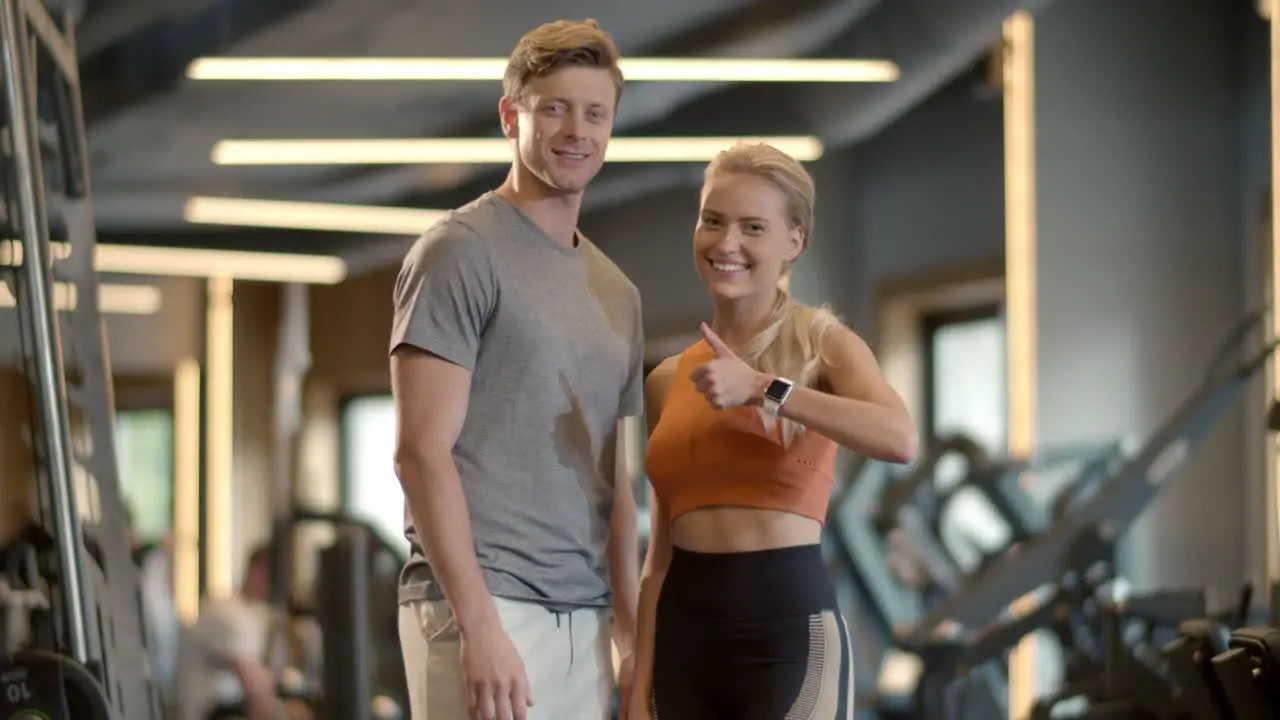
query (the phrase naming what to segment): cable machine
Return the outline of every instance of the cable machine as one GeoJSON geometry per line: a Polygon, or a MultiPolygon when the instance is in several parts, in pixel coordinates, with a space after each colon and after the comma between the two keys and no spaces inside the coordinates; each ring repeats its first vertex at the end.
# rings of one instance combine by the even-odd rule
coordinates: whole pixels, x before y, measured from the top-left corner
{"type": "Polygon", "coordinates": [[[3,84],[3,126],[0,143],[4,205],[0,210],[0,277],[16,301],[26,382],[33,414],[30,431],[37,507],[23,538],[2,549],[0,569],[0,717],[46,718],[50,720],[157,720],[162,716],[158,694],[152,682],[141,610],[138,571],[131,558],[114,445],[114,401],[94,263],[96,245],[77,63],[71,17],[55,17],[40,0],[0,0],[0,80],[3,84]]]}

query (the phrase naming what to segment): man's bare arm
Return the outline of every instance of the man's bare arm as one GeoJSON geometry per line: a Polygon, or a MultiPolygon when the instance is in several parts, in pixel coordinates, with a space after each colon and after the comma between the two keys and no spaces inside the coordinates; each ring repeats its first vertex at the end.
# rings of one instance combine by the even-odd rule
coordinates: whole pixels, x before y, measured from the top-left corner
{"type": "Polygon", "coordinates": [[[245,656],[232,659],[230,664],[241,685],[244,697],[244,708],[249,720],[276,720],[282,716],[283,706],[276,693],[276,683],[270,671],[260,659],[250,656],[245,656]]]}
{"type": "Polygon", "coordinates": [[[421,544],[435,576],[453,610],[461,633],[465,636],[470,628],[497,622],[497,612],[477,563],[467,504],[452,453],[468,411],[471,375],[467,369],[425,352],[402,346],[391,356],[391,377],[397,420],[395,467],[421,544]]]}
{"type": "Polygon", "coordinates": [[[642,430],[642,419],[639,415],[620,419],[617,428],[617,446],[614,466],[614,503],[610,522],[609,551],[614,618],[613,640],[619,654],[624,658],[633,654],[639,591],[639,556],[637,510],[634,497],[635,485],[641,476],[642,430]]]}

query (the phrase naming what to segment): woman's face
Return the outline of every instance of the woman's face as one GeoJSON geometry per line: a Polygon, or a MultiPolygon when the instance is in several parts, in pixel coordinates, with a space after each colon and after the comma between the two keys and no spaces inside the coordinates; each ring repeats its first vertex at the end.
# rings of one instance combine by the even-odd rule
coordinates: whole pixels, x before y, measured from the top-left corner
{"type": "Polygon", "coordinates": [[[799,256],[804,246],[803,231],[790,223],[785,194],[767,180],[750,174],[715,174],[703,189],[701,207],[694,240],[695,262],[699,273],[713,296],[734,299],[775,292],[785,268],[799,256]]]}

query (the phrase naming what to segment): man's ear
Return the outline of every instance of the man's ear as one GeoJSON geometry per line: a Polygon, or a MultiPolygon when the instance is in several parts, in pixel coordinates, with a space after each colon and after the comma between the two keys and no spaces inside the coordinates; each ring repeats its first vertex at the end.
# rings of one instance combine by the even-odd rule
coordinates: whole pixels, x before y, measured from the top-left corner
{"type": "Polygon", "coordinates": [[[505,137],[509,139],[516,139],[518,136],[518,113],[514,103],[508,98],[504,96],[499,100],[499,113],[502,130],[505,137]]]}

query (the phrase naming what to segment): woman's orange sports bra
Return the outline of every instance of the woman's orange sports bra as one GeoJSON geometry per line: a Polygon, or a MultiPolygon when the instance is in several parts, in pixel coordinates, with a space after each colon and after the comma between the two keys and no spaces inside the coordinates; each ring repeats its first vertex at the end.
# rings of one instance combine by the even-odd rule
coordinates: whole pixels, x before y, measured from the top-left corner
{"type": "Polygon", "coordinates": [[[740,407],[721,412],[712,408],[689,377],[698,366],[715,358],[715,351],[702,340],[679,355],[678,367],[662,408],[660,420],[650,436],[646,456],[646,472],[656,495],[673,520],[691,510],[716,506],[731,506],[791,512],[824,523],[832,487],[837,443],[810,429],[796,435],[788,449],[781,444],[780,426],[772,433],[767,430],[762,412],[753,407],[740,407]]]}

